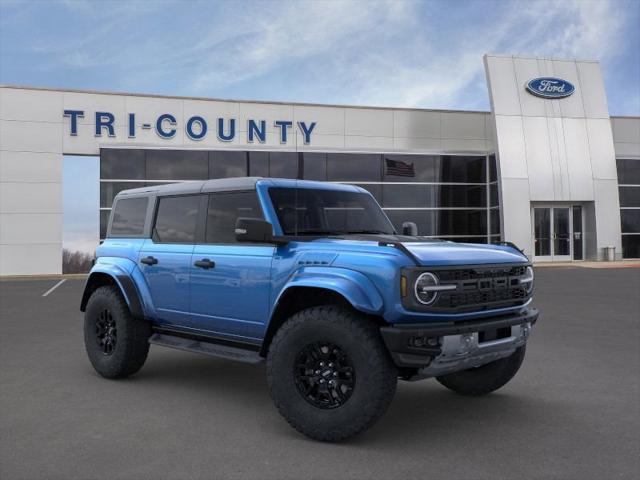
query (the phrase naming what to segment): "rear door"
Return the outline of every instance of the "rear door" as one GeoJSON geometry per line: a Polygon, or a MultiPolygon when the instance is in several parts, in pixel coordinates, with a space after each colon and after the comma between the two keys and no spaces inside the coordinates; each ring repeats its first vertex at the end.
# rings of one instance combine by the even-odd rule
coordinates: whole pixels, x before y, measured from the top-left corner
{"type": "Polygon", "coordinates": [[[198,215],[202,195],[183,195],[180,196],[159,197],[152,232],[152,238],[146,240],[140,252],[138,261],[149,288],[154,305],[160,321],[172,324],[189,325],[189,303],[190,287],[189,283],[190,265],[197,233],[198,215]]]}
{"type": "Polygon", "coordinates": [[[208,199],[204,243],[196,245],[192,255],[191,268],[191,316],[193,326],[206,331],[244,339],[259,339],[263,336],[269,312],[270,284],[271,263],[275,249],[274,245],[238,243],[235,238],[235,226],[237,217],[263,218],[256,191],[216,192],[208,195],[208,199]]]}

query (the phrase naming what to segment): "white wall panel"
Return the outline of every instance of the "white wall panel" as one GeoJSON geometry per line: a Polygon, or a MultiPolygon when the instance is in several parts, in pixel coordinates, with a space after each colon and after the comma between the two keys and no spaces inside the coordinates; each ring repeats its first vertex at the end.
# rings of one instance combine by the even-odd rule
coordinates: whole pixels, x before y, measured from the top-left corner
{"type": "Polygon", "coordinates": [[[484,152],[488,153],[488,142],[483,139],[442,139],[441,143],[443,152],[446,153],[475,153],[484,152]]]}
{"type": "Polygon", "coordinates": [[[553,61],[554,76],[567,80],[573,84],[575,88],[574,93],[570,96],[557,101],[562,117],[581,118],[585,118],[585,112],[583,104],[583,90],[581,86],[575,61],[553,61]]]}
{"type": "Polygon", "coordinates": [[[48,243],[46,244],[19,244],[3,245],[0,249],[0,276],[5,275],[30,275],[53,274],[60,274],[62,266],[62,243],[48,243]]]}
{"type": "Polygon", "coordinates": [[[527,255],[531,255],[532,247],[530,200],[528,194],[528,179],[504,179],[501,183],[502,203],[501,207],[504,220],[503,237],[505,241],[510,241],[514,243],[524,250],[527,255]]]}
{"type": "Polygon", "coordinates": [[[583,99],[585,111],[585,115],[590,118],[598,118],[609,119],[609,113],[605,88],[603,79],[599,63],[595,62],[577,62],[577,67],[580,80],[580,86],[584,94],[583,99]]]}
{"type": "Polygon", "coordinates": [[[554,168],[550,154],[549,135],[547,124],[547,119],[544,117],[523,117],[523,122],[524,128],[527,132],[526,145],[526,159],[529,182],[529,190],[532,201],[543,201],[554,197],[554,184],[556,180],[554,174],[554,168]]]}
{"type": "Polygon", "coordinates": [[[347,108],[345,114],[345,134],[348,135],[393,138],[394,132],[394,110],[383,110],[356,108],[347,108]]]}
{"type": "Polygon", "coordinates": [[[421,138],[429,138],[438,139],[442,137],[441,118],[441,112],[424,111],[426,112],[407,110],[396,110],[394,113],[394,136],[398,137],[421,138]]]}
{"type": "Polygon", "coordinates": [[[615,158],[616,154],[610,131],[610,122],[606,119],[587,119],[586,123],[588,135],[589,153],[591,160],[592,171],[594,179],[606,179],[617,180],[617,174],[616,163],[610,159],[615,158]]]}
{"type": "Polygon", "coordinates": [[[517,80],[515,75],[512,57],[487,55],[485,58],[485,67],[488,72],[488,79],[493,113],[497,115],[521,115],[521,108],[519,98],[519,90],[517,80]],[[499,95],[495,94],[500,91],[499,95]]]}
{"type": "Polygon", "coordinates": [[[6,214],[8,213],[0,213],[0,225],[2,225],[2,229],[0,229],[0,243],[3,249],[5,244],[53,243],[62,242],[62,213],[56,213],[49,214],[43,213],[34,213],[30,214],[20,213],[6,214]]]}
{"type": "Polygon", "coordinates": [[[63,93],[51,91],[19,89],[0,88],[0,119],[7,120],[56,123],[60,122],[62,118],[63,102],[63,93]]]}
{"type": "Polygon", "coordinates": [[[442,138],[469,139],[486,139],[485,124],[485,114],[479,113],[464,113],[444,112],[441,115],[442,131],[442,138]]]}
{"type": "Polygon", "coordinates": [[[595,180],[594,185],[596,222],[597,236],[597,246],[599,259],[602,259],[603,252],[603,248],[609,246],[615,246],[618,257],[621,253],[621,227],[618,188],[617,180],[595,180]]]}
{"type": "Polygon", "coordinates": [[[0,150],[11,151],[62,153],[62,123],[50,123],[0,120],[0,150]]]}
{"type": "Polygon", "coordinates": [[[345,148],[348,149],[362,150],[389,151],[393,150],[394,146],[394,139],[390,137],[359,136],[355,135],[347,135],[345,138],[345,148]]]}
{"type": "Polygon", "coordinates": [[[0,190],[0,213],[62,213],[62,183],[16,183],[2,182],[0,190]]]}
{"type": "Polygon", "coordinates": [[[296,134],[296,142],[298,150],[312,151],[316,150],[320,151],[327,150],[340,150],[345,148],[345,135],[329,135],[321,134],[313,136],[312,144],[308,145],[304,145],[302,134],[298,131],[296,134]]]}
{"type": "Polygon", "coordinates": [[[586,125],[586,120],[581,118],[564,118],[563,122],[570,195],[570,201],[591,201],[594,199],[593,185],[593,176],[591,166],[588,136],[586,125]]]}
{"type": "Polygon", "coordinates": [[[521,117],[496,115],[496,129],[499,133],[497,141],[498,145],[501,176],[504,178],[522,178],[526,179],[528,175],[526,160],[526,150],[525,146],[523,126],[521,117]]]}
{"type": "MultiPolygon", "coordinates": [[[[239,120],[245,130],[248,119],[261,120],[265,120],[267,132],[275,132],[279,134],[280,129],[274,126],[274,122],[278,120],[293,121],[294,115],[294,108],[292,105],[276,104],[271,105],[267,104],[251,103],[239,103],[239,120]]],[[[295,126],[295,121],[294,124],[290,129],[291,132],[295,126]]]]}
{"type": "Polygon", "coordinates": [[[0,182],[59,182],[62,177],[62,155],[53,153],[14,152],[8,151],[0,151],[0,182]]]}
{"type": "Polygon", "coordinates": [[[431,138],[412,138],[396,137],[394,140],[395,149],[400,151],[407,150],[434,153],[440,153],[442,150],[442,140],[438,138],[435,139],[431,138]]]}

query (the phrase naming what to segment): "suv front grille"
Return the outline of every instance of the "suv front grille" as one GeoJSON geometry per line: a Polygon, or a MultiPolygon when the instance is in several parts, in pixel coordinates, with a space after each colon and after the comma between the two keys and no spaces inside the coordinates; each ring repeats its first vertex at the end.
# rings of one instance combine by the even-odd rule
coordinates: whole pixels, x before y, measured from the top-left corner
{"type": "Polygon", "coordinates": [[[437,312],[455,312],[474,311],[505,307],[523,305],[530,297],[526,286],[519,281],[526,276],[527,264],[511,266],[499,265],[478,266],[458,268],[426,268],[412,269],[408,276],[410,282],[414,282],[419,274],[426,271],[434,273],[438,278],[441,285],[447,285],[456,284],[456,290],[438,292],[438,297],[432,305],[426,306],[422,305],[413,298],[407,297],[404,302],[406,307],[413,309],[437,312]]]}

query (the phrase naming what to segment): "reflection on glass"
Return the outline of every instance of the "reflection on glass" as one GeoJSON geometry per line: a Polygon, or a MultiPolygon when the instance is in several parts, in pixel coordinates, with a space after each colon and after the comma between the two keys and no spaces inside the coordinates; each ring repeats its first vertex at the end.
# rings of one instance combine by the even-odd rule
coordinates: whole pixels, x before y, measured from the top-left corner
{"type": "Polygon", "coordinates": [[[570,255],[570,241],[569,208],[553,208],[554,234],[554,255],[570,255]]]}
{"type": "Polygon", "coordinates": [[[534,219],[535,253],[536,256],[547,256],[551,254],[551,231],[550,208],[534,208],[534,219]]]}

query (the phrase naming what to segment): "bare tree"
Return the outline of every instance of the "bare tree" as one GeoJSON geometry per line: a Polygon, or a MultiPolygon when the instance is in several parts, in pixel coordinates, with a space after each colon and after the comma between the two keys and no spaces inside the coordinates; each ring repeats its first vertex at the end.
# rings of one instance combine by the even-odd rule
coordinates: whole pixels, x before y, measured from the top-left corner
{"type": "Polygon", "coordinates": [[[63,249],[62,256],[62,268],[63,274],[82,273],[87,273],[91,268],[93,264],[93,257],[90,253],[78,251],[71,251],[67,249],[63,249]]]}

